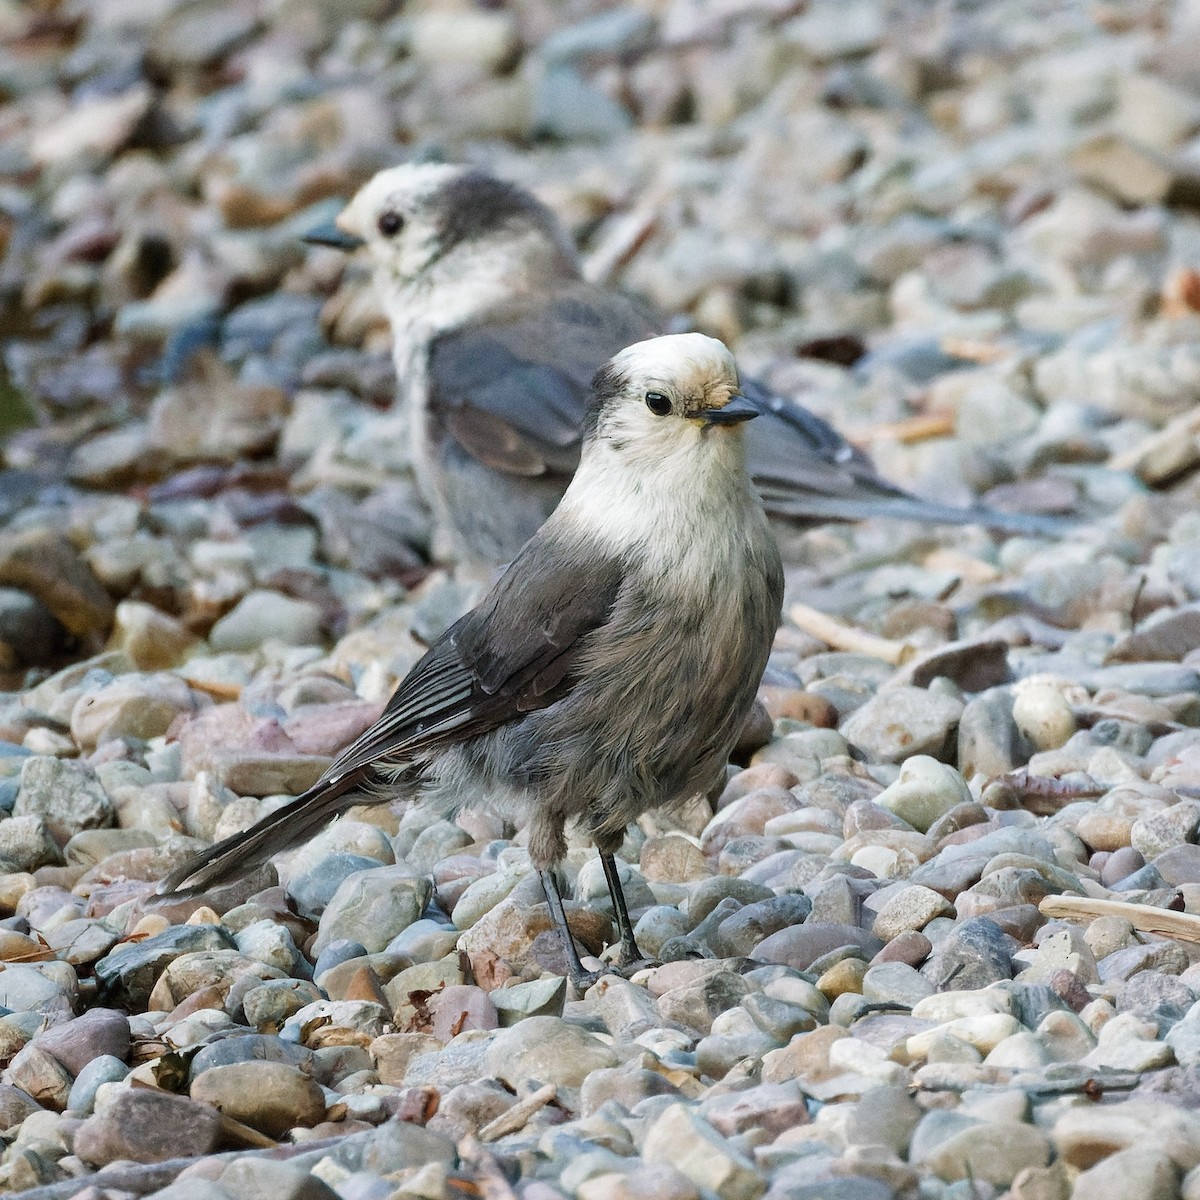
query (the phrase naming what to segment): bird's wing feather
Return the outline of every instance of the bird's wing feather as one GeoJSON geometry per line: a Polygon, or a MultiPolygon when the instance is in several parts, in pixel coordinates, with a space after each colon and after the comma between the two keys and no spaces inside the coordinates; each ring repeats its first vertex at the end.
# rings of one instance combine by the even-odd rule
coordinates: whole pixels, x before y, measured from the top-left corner
{"type": "Polygon", "coordinates": [[[535,537],[480,605],[445,632],[400,684],[381,717],[337,758],[314,787],[249,828],[194,856],[159,883],[159,894],[195,895],[306,839],[317,827],[364,798],[357,790],[377,779],[373,768],[382,761],[399,768],[420,754],[484,733],[528,712],[548,706],[558,698],[587,635],[604,622],[616,600],[625,573],[619,561],[585,549],[576,561],[562,545],[535,537]]]}
{"type": "Polygon", "coordinates": [[[590,381],[599,367],[620,349],[655,332],[652,322],[639,306],[621,294],[579,284],[550,295],[508,306],[487,318],[438,337],[431,346],[428,373],[430,410],[468,453],[492,469],[520,475],[572,472],[577,462],[583,418],[590,398],[590,381]]]}
{"type": "Polygon", "coordinates": [[[577,654],[580,641],[606,620],[619,590],[624,573],[619,560],[590,552],[566,564],[563,547],[540,535],[527,546],[477,608],[452,625],[401,682],[380,719],[336,759],[325,776],[332,781],[369,766],[382,755],[397,761],[494,728],[518,716],[552,703],[577,654]]]}

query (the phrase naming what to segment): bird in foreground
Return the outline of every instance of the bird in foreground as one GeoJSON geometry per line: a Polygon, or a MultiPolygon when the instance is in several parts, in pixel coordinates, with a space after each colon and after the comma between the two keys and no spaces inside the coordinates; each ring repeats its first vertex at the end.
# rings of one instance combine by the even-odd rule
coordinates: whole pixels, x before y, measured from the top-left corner
{"type": "Polygon", "coordinates": [[[595,376],[579,465],[558,506],[476,607],[445,631],[397,688],[380,719],[340,755],[315,786],[253,826],[193,858],[159,884],[159,892],[200,892],[309,837],[317,827],[354,804],[416,795],[448,815],[474,802],[527,821],[529,849],[577,987],[589,981],[571,937],[553,869],[566,855],[565,823],[579,821],[599,851],[619,928],[623,966],[641,958],[613,858],[629,824],[645,811],[705,793],[719,780],[755,696],[780,617],[783,586],[779,551],[746,468],[743,426],[761,411],[740,393],[736,366],[723,343],[693,332],[640,342],[620,352],[595,376]]]}
{"type": "MultiPolygon", "coordinates": [[[[665,322],[622,292],[584,282],[574,245],[552,211],[523,189],[473,168],[441,164],[407,164],[381,171],[362,187],[335,220],[307,234],[307,240],[348,250],[366,247],[379,301],[390,323],[400,394],[411,414],[415,476],[435,518],[434,556],[485,570],[510,560],[558,502],[578,462],[590,378],[621,347],[663,331],[665,322]]],[[[964,508],[923,500],[884,479],[868,459],[815,414],[747,379],[741,391],[764,416],[746,431],[749,470],[771,516],[796,527],[882,516],[955,524],[978,524],[1018,533],[1062,534],[1064,521],[978,507],[964,508]]]]}

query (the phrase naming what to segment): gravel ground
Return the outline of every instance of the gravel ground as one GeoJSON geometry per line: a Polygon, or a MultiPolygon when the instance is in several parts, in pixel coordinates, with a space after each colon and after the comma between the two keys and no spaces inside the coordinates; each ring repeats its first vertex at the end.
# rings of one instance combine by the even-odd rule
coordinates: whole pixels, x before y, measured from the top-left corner
{"type": "MultiPolygon", "coordinates": [[[[1200,519],[1200,2],[670,0],[618,8],[587,0],[465,4],[371,0],[0,0],[0,416],[6,431],[0,522],[0,1188],[98,1200],[152,1194],[193,1200],[996,1200],[1200,1200],[1200,519]],[[433,154],[476,162],[537,191],[578,238],[588,270],[731,342],[743,364],[829,418],[913,490],[1077,517],[1061,542],[877,522],[790,538],[787,619],[725,790],[631,828],[622,852],[640,943],[663,964],[571,996],[522,832],[481,811],[451,823],[399,806],[356,810],[301,848],[201,901],[155,904],[152,883],[196,848],[244,827],[308,784],[377,714],[395,682],[477,592],[427,561],[429,526],[412,482],[386,335],[361,265],[297,240],[382,166],[433,154]]],[[[578,935],[596,953],[613,934],[599,861],[579,842],[567,861],[578,935]]]]}

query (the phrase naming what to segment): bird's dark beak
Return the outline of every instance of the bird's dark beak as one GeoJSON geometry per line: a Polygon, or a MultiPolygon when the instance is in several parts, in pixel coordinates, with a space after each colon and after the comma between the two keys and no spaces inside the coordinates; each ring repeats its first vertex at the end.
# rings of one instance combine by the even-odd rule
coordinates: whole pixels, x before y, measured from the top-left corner
{"type": "Polygon", "coordinates": [[[709,425],[732,425],[742,423],[761,415],[761,408],[745,396],[738,394],[731,397],[723,407],[703,410],[698,416],[709,425]]]}
{"type": "Polygon", "coordinates": [[[364,239],[344,231],[330,219],[314,227],[301,236],[305,243],[332,247],[348,252],[355,250],[365,244],[364,239]]]}

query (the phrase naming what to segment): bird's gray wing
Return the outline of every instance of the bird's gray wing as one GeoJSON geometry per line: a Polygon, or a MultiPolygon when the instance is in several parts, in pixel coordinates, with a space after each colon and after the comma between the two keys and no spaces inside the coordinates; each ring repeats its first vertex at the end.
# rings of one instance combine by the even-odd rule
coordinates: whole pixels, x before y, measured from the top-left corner
{"type": "Polygon", "coordinates": [[[469,454],[492,469],[516,475],[570,474],[577,463],[584,414],[590,399],[590,383],[597,370],[620,349],[657,332],[647,313],[627,296],[581,283],[547,295],[507,305],[490,317],[436,338],[429,351],[428,392],[431,414],[469,454]]]}
{"type": "Polygon", "coordinates": [[[568,557],[564,547],[543,533],[533,538],[480,604],[448,629],[402,681],[378,721],[341,754],[325,774],[329,781],[364,769],[384,758],[395,763],[487,731],[556,700],[577,657],[581,640],[603,623],[614,604],[625,571],[618,559],[588,552],[568,557]]]}
{"type": "MultiPolygon", "coordinates": [[[[401,682],[380,718],[335,760],[316,784],[251,827],[194,856],[160,882],[159,894],[198,894],[307,839],[322,824],[364,798],[359,789],[377,784],[380,765],[402,770],[418,756],[486,732],[555,701],[570,684],[569,676],[587,636],[605,621],[616,599],[625,573],[619,560],[586,552],[569,556],[555,540],[537,535],[477,608],[449,627],[401,682]]],[[[388,793],[375,791],[374,799],[385,800],[388,793]]]]}
{"type": "Polygon", "coordinates": [[[977,524],[1010,532],[1055,536],[1067,531],[1070,523],[1052,517],[996,510],[980,505],[965,507],[939,503],[916,496],[881,476],[868,456],[850,444],[831,425],[797,403],[773,394],[755,380],[743,379],[741,391],[759,407],[762,415],[746,426],[747,464],[768,513],[797,522],[853,521],[875,516],[952,524],[977,524]]]}

